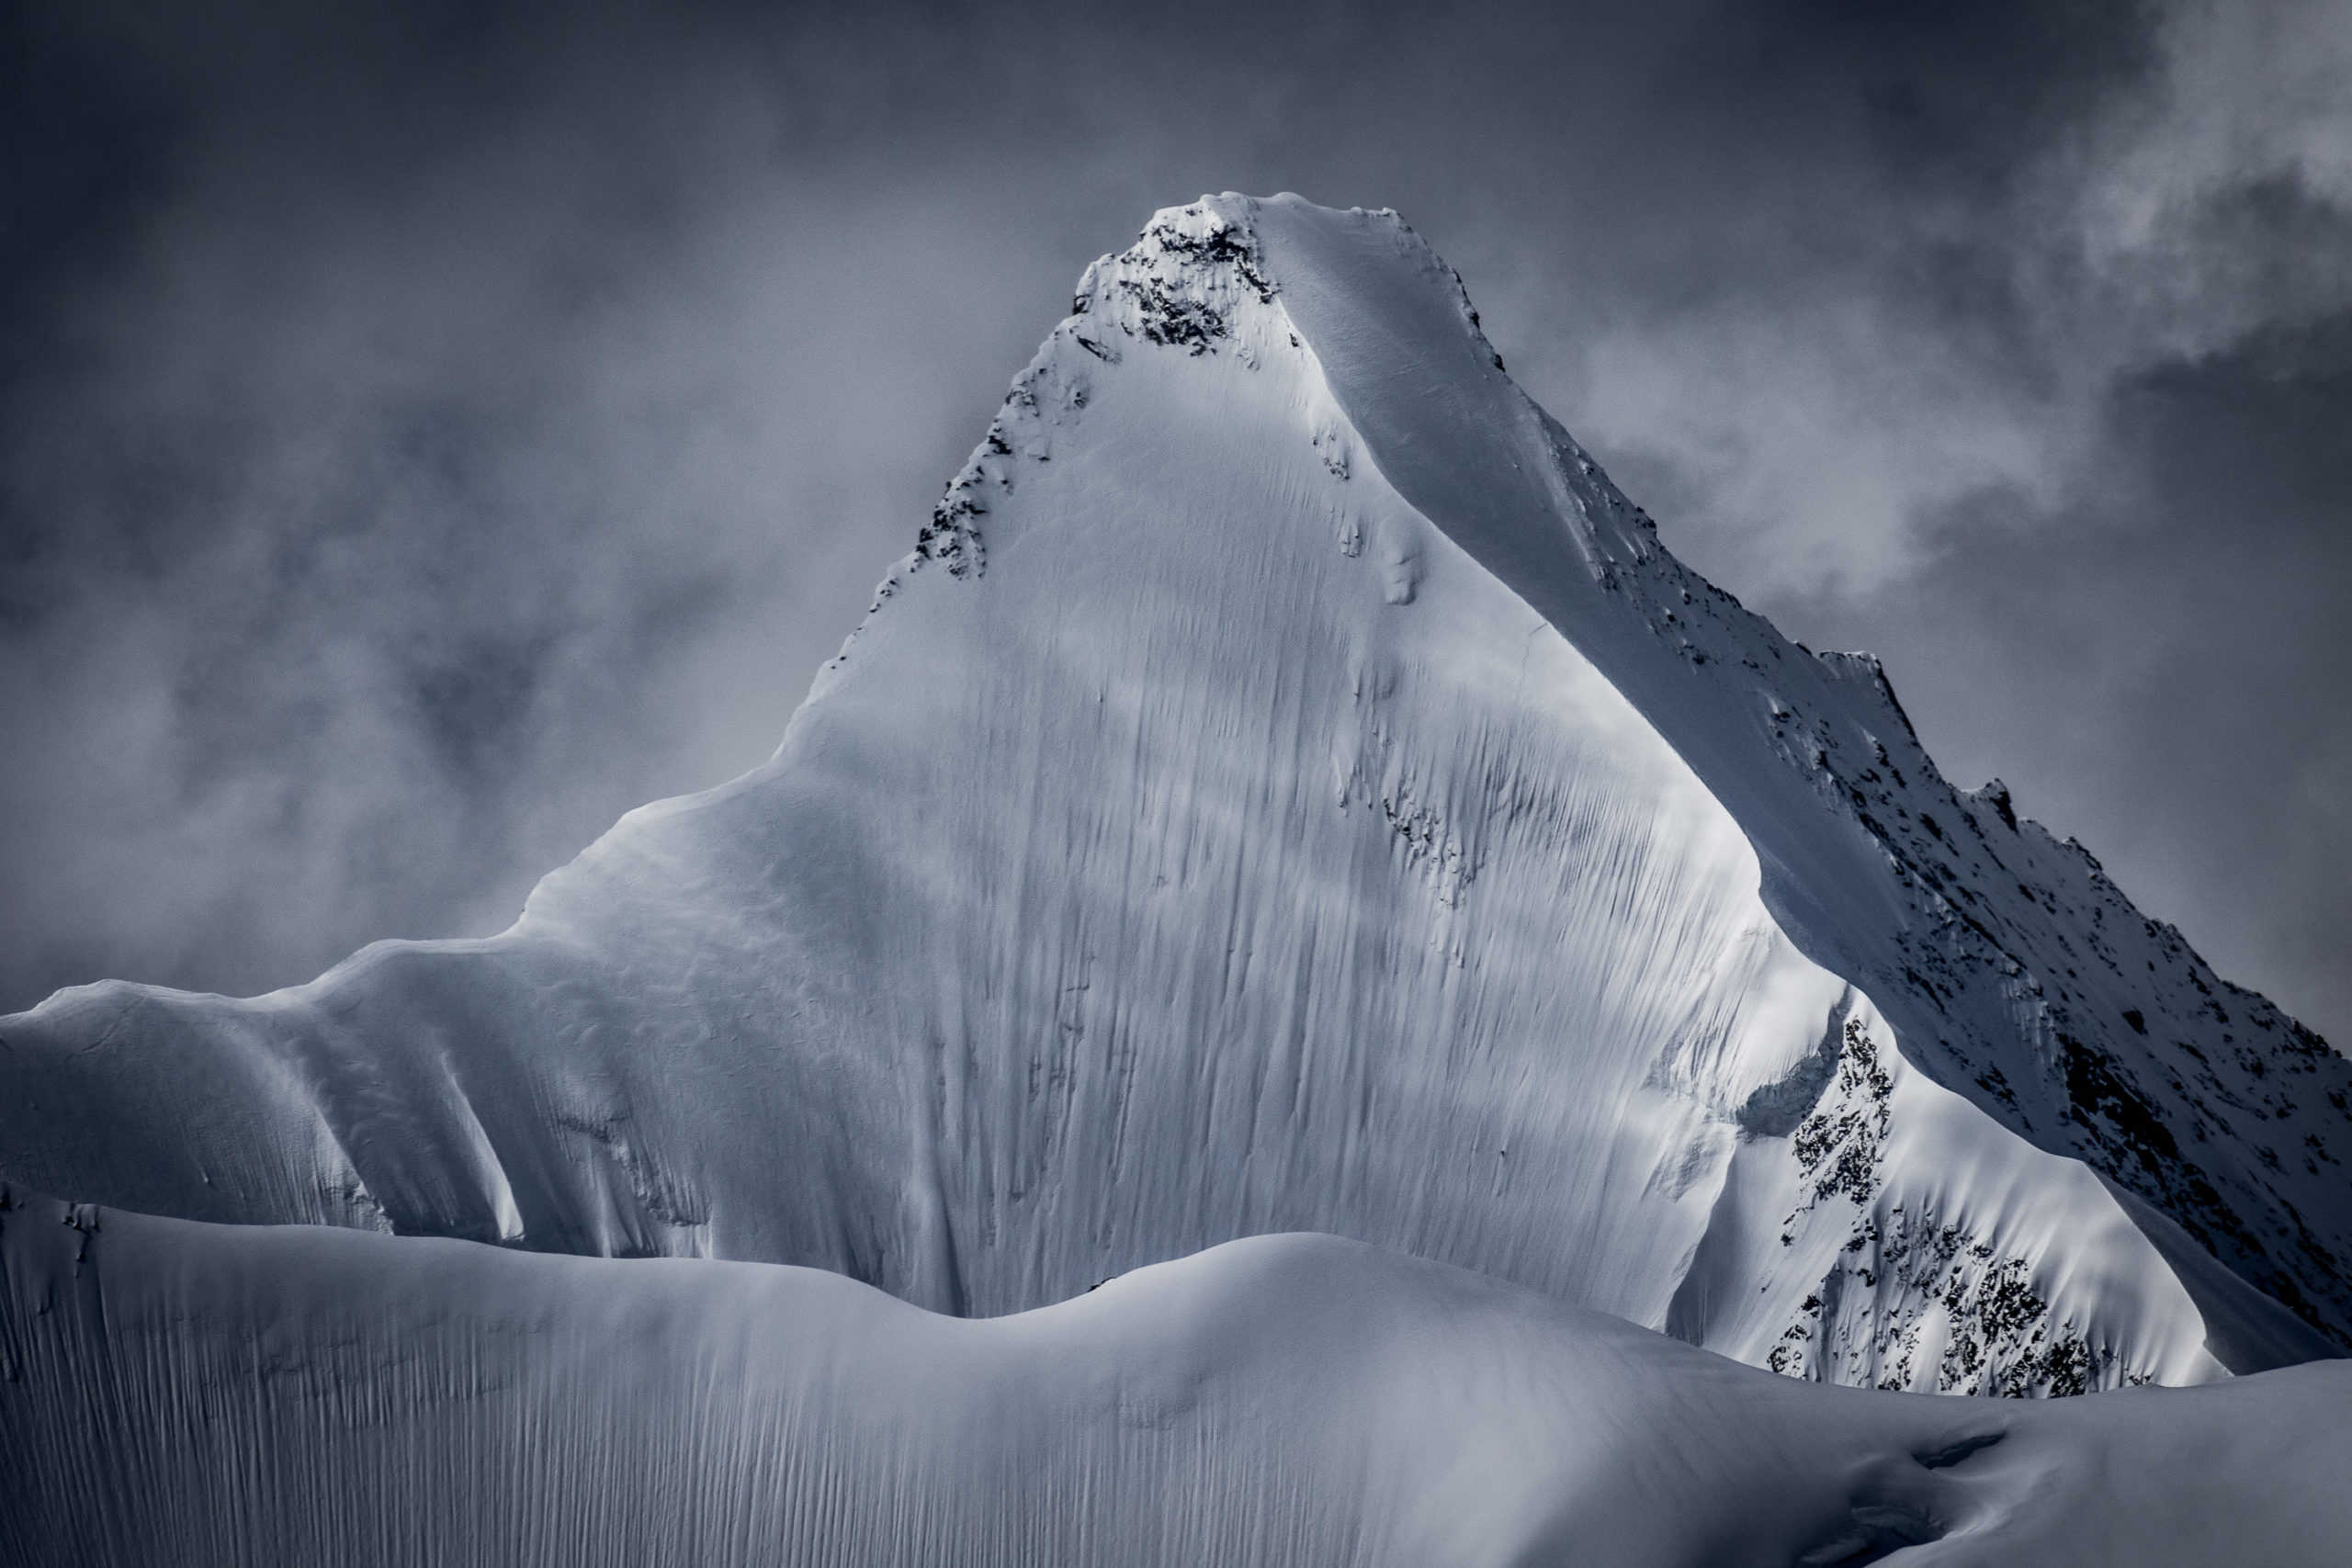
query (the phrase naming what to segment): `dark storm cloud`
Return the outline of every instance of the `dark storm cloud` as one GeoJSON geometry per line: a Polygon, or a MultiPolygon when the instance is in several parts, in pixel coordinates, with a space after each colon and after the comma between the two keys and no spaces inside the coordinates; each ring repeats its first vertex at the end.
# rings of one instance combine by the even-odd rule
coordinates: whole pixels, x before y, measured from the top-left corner
{"type": "Polygon", "coordinates": [[[300,978],[369,936],[494,929],[533,879],[640,798],[716,782],[758,759],[1090,259],[1164,204],[1227,186],[1400,207],[1464,272],[1515,372],[1610,460],[1693,561],[1814,645],[1875,645],[1954,773],[1995,773],[2234,973],[2344,1033],[2345,711],[2342,427],[2347,282],[2346,27],[2325,7],[1665,4],[1594,6],[1169,8],[1136,20],[1105,8],[519,6],[57,8],[14,20],[0,138],[12,192],[0,292],[14,355],[0,431],[0,702],[12,762],[0,780],[0,1006],[103,972],[237,989],[300,978]]]}

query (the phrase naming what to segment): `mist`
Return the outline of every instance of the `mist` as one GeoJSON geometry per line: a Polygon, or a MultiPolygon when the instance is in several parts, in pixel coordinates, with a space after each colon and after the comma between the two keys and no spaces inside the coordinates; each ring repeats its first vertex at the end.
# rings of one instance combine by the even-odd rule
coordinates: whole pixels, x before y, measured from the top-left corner
{"type": "Polygon", "coordinates": [[[382,7],[337,12],[249,4],[182,18],[107,5],[21,9],[9,20],[0,136],[17,220],[0,243],[0,1008],[105,975],[236,993],[300,981],[376,937],[489,933],[511,920],[529,886],[639,802],[717,784],[761,761],[1093,255],[1120,247],[1154,209],[1226,187],[1398,209],[1459,268],[1510,367],[1658,518],[1668,545],[1806,643],[1879,652],[1929,748],[1958,783],[2004,776],[2023,811],[2086,843],[2144,908],[2335,1040],[2352,1036],[2352,17],[2324,6],[1975,6],[1952,17],[1694,3],[1561,8],[1190,7],[1134,27],[1095,8],[382,7]]]}

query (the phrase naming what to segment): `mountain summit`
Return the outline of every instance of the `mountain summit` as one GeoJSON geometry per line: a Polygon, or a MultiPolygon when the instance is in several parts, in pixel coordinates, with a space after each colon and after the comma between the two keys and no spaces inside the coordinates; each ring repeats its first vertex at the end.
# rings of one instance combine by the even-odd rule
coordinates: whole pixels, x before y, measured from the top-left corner
{"type": "Polygon", "coordinates": [[[1958,1393],[2062,1393],[2132,1382],[2192,1382],[2329,1354],[2352,1338],[2352,1065],[2132,908],[2088,854],[1937,773],[1872,660],[1808,653],[1679,563],[1587,454],[1508,379],[1453,273],[1394,215],[1226,195],[1159,213],[1130,249],[1099,262],[768,763],[721,789],[639,809],[535,891],[515,926],[490,941],[378,943],[310,985],[243,1001],[107,982],[0,1022],[0,1176],[62,1199],[197,1220],[334,1224],[596,1255],[688,1255],[816,1265],[960,1315],[1043,1307],[1126,1270],[1263,1232],[1327,1231],[1487,1274],[1804,1379],[1958,1393]]]}

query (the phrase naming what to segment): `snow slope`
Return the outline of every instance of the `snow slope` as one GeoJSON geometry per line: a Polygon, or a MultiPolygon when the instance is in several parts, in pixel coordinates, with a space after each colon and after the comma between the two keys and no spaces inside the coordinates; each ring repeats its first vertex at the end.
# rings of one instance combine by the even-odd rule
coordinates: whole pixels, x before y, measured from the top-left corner
{"type": "Polygon", "coordinates": [[[208,1221],[325,1223],[598,1255],[691,1254],[821,1266],[944,1312],[991,1314],[1046,1305],[1127,1269],[1261,1232],[1328,1231],[1491,1275],[1805,1378],[1907,1388],[2027,1393],[2206,1378],[2326,1354],[2352,1330],[2346,1063],[2134,913],[2084,855],[1939,779],[1869,661],[1806,654],[1676,563],[1586,456],[1505,378],[1451,272],[1393,216],[1226,196],[1159,214],[1131,250],[1100,262],[769,764],[718,791],[640,809],[535,892],[515,928],[490,942],[378,944],[311,985],[242,1002],[108,983],[0,1023],[0,1174],[76,1200],[208,1221]]]}
{"type": "Polygon", "coordinates": [[[1493,1280],[1328,1237],[1266,1236],[1135,1272],[1065,1303],[992,1321],[938,1317],[830,1273],[763,1265],[566,1258],[311,1227],[222,1227],[71,1208],[17,1191],[0,1215],[0,1565],[314,1564],[944,1565],[1588,1562],[1637,1568],[1889,1562],[1903,1564],[2316,1564],[2351,1540],[2350,1363],[2292,1369],[2215,1386],[2033,1404],[1901,1397],[1800,1385],[1493,1280]]]}

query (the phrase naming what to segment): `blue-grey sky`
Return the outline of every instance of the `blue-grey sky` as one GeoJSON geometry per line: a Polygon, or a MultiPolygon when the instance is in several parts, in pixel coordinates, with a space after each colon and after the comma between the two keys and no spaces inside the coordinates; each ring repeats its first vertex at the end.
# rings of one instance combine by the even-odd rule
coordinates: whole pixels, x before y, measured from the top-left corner
{"type": "Polygon", "coordinates": [[[2329,3],[1916,6],[1698,0],[1586,6],[786,6],[126,5],[15,5],[0,30],[0,1008],[103,974],[240,992],[302,979],[369,938],[496,930],[536,878],[639,800],[716,783],[760,760],[1094,254],[1121,246],[1154,208],[1226,187],[1398,208],[1459,267],[1515,375],[1599,453],[1683,556],[1808,644],[1879,651],[1928,743],[1958,783],[2005,776],[2026,811],[2087,843],[2148,912],[2175,920],[2216,964],[2342,1041],[2352,1020],[2352,10],[2329,3]]]}

